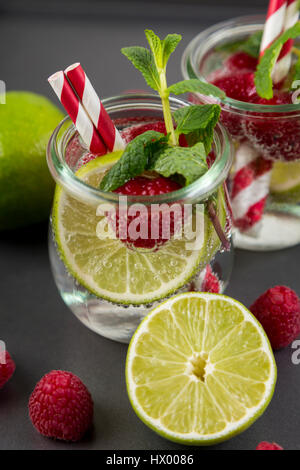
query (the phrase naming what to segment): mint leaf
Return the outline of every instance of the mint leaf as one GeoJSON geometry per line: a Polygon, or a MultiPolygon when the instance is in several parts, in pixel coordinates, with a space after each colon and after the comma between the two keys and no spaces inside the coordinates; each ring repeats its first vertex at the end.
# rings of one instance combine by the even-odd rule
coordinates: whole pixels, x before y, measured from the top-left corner
{"type": "Polygon", "coordinates": [[[239,50],[240,48],[244,43],[243,39],[238,41],[226,42],[226,43],[216,46],[215,49],[216,52],[224,52],[233,53],[239,50]]]}
{"type": "MultiPolygon", "coordinates": [[[[300,80],[300,56],[299,58],[295,64],[294,64],[293,69],[293,73],[292,84],[290,85],[293,85],[293,82],[300,80]]],[[[292,89],[293,90],[294,90],[293,86],[292,89]]]]}
{"type": "Polygon", "coordinates": [[[177,110],[172,114],[177,124],[176,133],[177,135],[184,134],[187,136],[188,143],[192,145],[197,142],[202,142],[204,145],[206,153],[210,152],[213,139],[213,131],[219,119],[221,109],[219,105],[216,104],[212,105],[193,105],[184,107],[177,110]]]}
{"type": "Polygon", "coordinates": [[[160,151],[155,163],[151,169],[155,170],[158,173],[165,177],[175,176],[183,178],[185,182],[185,185],[189,185],[207,172],[208,168],[206,160],[206,153],[204,145],[202,143],[198,143],[191,148],[183,147],[172,147],[170,146],[160,151]]]}
{"type": "Polygon", "coordinates": [[[216,47],[214,51],[221,52],[225,52],[232,53],[240,51],[244,52],[253,57],[258,58],[260,51],[260,47],[263,31],[259,31],[249,36],[247,40],[242,40],[226,43],[216,47]]]}
{"type": "Polygon", "coordinates": [[[190,80],[185,80],[172,85],[168,87],[168,91],[173,94],[178,95],[188,92],[196,92],[200,93],[204,95],[213,96],[222,99],[226,98],[225,92],[219,88],[209,83],[203,82],[198,79],[188,79],[190,80]]]}
{"type": "Polygon", "coordinates": [[[175,34],[169,34],[162,40],[151,30],[145,30],[145,34],[151,49],[157,69],[164,70],[166,69],[166,66],[170,56],[175,49],[182,38],[181,35],[175,34]]]}
{"type": "Polygon", "coordinates": [[[123,48],[122,47],[121,51],[143,75],[145,79],[147,84],[154,90],[159,91],[160,87],[160,80],[155,64],[153,56],[148,49],[142,47],[136,46],[123,48]]]}
{"type": "Polygon", "coordinates": [[[163,61],[162,46],[162,42],[158,36],[151,30],[145,30],[145,34],[151,50],[153,55],[154,60],[157,68],[163,68],[163,61]]]}
{"type": "Polygon", "coordinates": [[[166,67],[168,61],[170,56],[174,51],[181,40],[182,36],[178,34],[168,34],[162,42],[162,50],[163,62],[163,66],[166,67]]]}
{"type": "Polygon", "coordinates": [[[297,38],[300,34],[300,21],[292,27],[285,31],[278,39],[274,41],[268,49],[267,49],[262,57],[255,74],[255,83],[257,92],[260,97],[267,99],[271,99],[273,96],[273,86],[272,79],[271,75],[281,50],[284,43],[288,40],[297,38]]]}
{"type": "Polygon", "coordinates": [[[127,146],[119,161],[112,167],[102,180],[100,184],[100,189],[104,191],[113,191],[121,186],[131,179],[143,173],[143,172],[153,160],[153,155],[157,153],[162,148],[166,147],[167,145],[168,136],[155,131],[148,131],[134,138],[127,146]]]}
{"type": "Polygon", "coordinates": [[[263,33],[262,31],[258,31],[250,36],[245,42],[243,42],[239,48],[239,50],[246,53],[251,56],[255,58],[258,58],[260,53],[260,47],[263,33]]]}

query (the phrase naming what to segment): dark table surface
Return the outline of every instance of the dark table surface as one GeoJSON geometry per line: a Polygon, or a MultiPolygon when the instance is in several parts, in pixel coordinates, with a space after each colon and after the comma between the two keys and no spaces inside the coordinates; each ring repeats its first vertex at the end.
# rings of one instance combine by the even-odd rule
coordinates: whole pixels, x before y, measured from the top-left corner
{"type": "MultiPolygon", "coordinates": [[[[125,387],[124,370],[127,346],[103,338],[86,329],[69,311],[59,296],[50,271],[47,249],[47,223],[19,231],[0,234],[1,281],[0,286],[0,339],[5,341],[17,364],[15,376],[0,393],[0,449],[183,449],[183,447],[160,438],[139,421],[129,403],[125,387]],[[37,433],[28,419],[27,404],[30,393],[41,376],[53,369],[70,370],[81,378],[92,393],[95,404],[94,428],[81,443],[69,444],[48,440],[37,433]]],[[[103,97],[114,95],[126,89],[144,87],[143,80],[119,52],[123,45],[144,44],[143,28],[150,27],[161,35],[171,32],[183,33],[184,38],[169,66],[169,74],[174,82],[181,79],[179,63],[182,51],[193,36],[214,22],[249,13],[265,12],[267,1],[261,0],[243,2],[239,0],[157,1],[55,1],[50,2],[9,0],[0,4],[0,79],[5,81],[8,89],[24,89],[42,93],[56,101],[46,80],[50,74],[78,60],[82,63],[103,97]]],[[[292,364],[292,348],[287,348],[275,354],[279,375],[274,398],[264,415],[248,431],[213,449],[254,449],[261,440],[275,441],[288,449],[300,449],[299,429],[300,419],[299,399],[300,379],[300,366],[292,364]]],[[[266,289],[277,284],[288,285],[300,294],[299,278],[300,246],[276,252],[258,253],[236,250],[234,269],[227,293],[248,306],[266,289]]]]}

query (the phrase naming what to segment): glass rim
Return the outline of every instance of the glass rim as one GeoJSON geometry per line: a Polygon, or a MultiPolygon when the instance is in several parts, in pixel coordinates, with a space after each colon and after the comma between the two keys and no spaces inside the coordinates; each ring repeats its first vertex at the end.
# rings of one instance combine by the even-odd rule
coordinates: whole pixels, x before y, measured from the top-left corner
{"type": "MultiPolygon", "coordinates": [[[[231,142],[224,127],[218,123],[214,133],[214,145],[216,149],[216,153],[220,155],[206,173],[193,183],[178,190],[165,194],[153,196],[127,196],[127,200],[128,204],[139,203],[149,204],[154,203],[170,203],[184,200],[195,200],[204,199],[211,195],[226,179],[230,170],[233,159],[233,154],[231,147],[231,142]]],[[[59,135],[66,124],[70,124],[63,132],[64,141],[69,141],[76,133],[76,128],[67,115],[55,129],[50,138],[47,148],[47,161],[49,169],[55,181],[80,199],[80,195],[92,202],[104,202],[118,203],[120,195],[116,193],[102,191],[89,185],[77,177],[65,161],[62,150],[58,144],[59,135]]],[[[101,101],[108,112],[142,108],[162,110],[161,101],[159,95],[147,94],[136,94],[132,93],[106,98],[101,101]]],[[[188,102],[177,98],[170,97],[171,108],[191,105],[188,102]]]]}
{"type": "MultiPolygon", "coordinates": [[[[265,22],[265,15],[249,15],[238,17],[218,23],[202,31],[191,40],[185,49],[181,61],[181,69],[184,79],[198,78],[207,83],[206,78],[199,72],[198,67],[200,61],[196,61],[195,52],[203,49],[200,59],[204,58],[206,53],[211,49],[212,45],[206,46],[208,42],[208,38],[218,35],[222,31],[229,30],[244,33],[253,33],[261,29],[265,22]],[[190,75],[188,64],[192,69],[193,76],[190,75]]],[[[230,106],[230,110],[237,112],[242,111],[257,113],[289,113],[296,117],[300,111],[300,104],[270,105],[248,103],[227,97],[224,99],[213,98],[215,102],[217,99],[225,108],[230,106]]],[[[212,99],[212,96],[204,98],[212,99]]]]}

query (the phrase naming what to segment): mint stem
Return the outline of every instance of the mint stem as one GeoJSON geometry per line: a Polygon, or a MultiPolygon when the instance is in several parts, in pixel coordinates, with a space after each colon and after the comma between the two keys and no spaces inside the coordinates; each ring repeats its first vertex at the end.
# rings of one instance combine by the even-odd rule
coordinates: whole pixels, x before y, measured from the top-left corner
{"type": "Polygon", "coordinates": [[[209,216],[216,232],[219,238],[224,249],[224,250],[229,251],[230,249],[230,243],[225,234],[220,223],[220,221],[216,212],[213,201],[208,201],[207,205],[209,216]]]}
{"type": "Polygon", "coordinates": [[[169,143],[174,146],[178,145],[177,144],[177,140],[174,128],[170,105],[169,100],[169,93],[167,89],[166,73],[164,69],[159,70],[160,82],[160,88],[159,92],[161,99],[163,108],[163,112],[166,130],[170,135],[169,143]]]}

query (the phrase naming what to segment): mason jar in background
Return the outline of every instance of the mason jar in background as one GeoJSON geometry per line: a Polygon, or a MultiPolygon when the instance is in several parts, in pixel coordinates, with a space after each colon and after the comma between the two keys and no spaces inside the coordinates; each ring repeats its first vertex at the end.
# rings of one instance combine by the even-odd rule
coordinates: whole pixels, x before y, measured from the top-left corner
{"type": "MultiPolygon", "coordinates": [[[[257,171],[258,176],[253,187],[239,193],[234,205],[236,224],[233,236],[234,242],[237,247],[253,250],[270,250],[284,248],[298,244],[300,240],[300,104],[269,105],[244,102],[229,98],[220,102],[222,109],[221,121],[233,139],[235,146],[235,159],[232,175],[239,171],[243,165],[258,157],[257,161],[260,166],[257,171]],[[244,230],[243,223],[246,217],[257,217],[264,203],[264,215],[255,230],[244,230]],[[264,198],[268,195],[266,203],[264,198]]],[[[205,81],[210,81],[215,72],[222,69],[230,54],[222,47],[227,43],[233,44],[246,39],[252,34],[263,29],[265,17],[259,16],[251,16],[237,18],[214,25],[201,33],[190,42],[185,51],[182,60],[182,72],[185,79],[198,78],[205,81]]],[[[213,98],[198,94],[191,97],[193,101],[204,103],[214,103],[213,98]]],[[[235,195],[231,193],[233,204],[235,195]]]]}
{"type": "MultiPolygon", "coordinates": [[[[114,209],[120,222],[123,201],[120,194],[101,191],[98,187],[104,172],[116,161],[111,161],[111,154],[87,162],[90,156],[81,143],[75,128],[67,117],[55,130],[48,145],[47,158],[50,171],[57,184],[50,225],[49,241],[50,259],[54,278],[62,298],[75,315],[88,327],[99,334],[117,341],[128,342],[142,318],[158,303],[170,295],[189,290],[203,290],[212,281],[213,290],[223,291],[228,283],[232,266],[232,250],[224,250],[208,214],[207,203],[213,201],[216,217],[226,235],[230,241],[230,212],[224,183],[229,173],[232,161],[232,149],[225,130],[219,125],[215,128],[213,148],[215,161],[205,175],[190,185],[173,192],[156,196],[128,196],[126,200],[126,210],[136,204],[144,204],[147,208],[160,204],[167,208],[173,204],[190,207],[191,224],[199,236],[199,244],[193,245],[192,238],[187,239],[183,228],[181,234],[171,233],[170,240],[151,249],[140,248],[119,239],[111,228],[108,207],[114,209]],[[111,237],[99,236],[99,225],[106,225],[106,232],[111,231],[111,237]]],[[[134,125],[163,121],[161,102],[159,96],[130,94],[103,100],[105,108],[120,131],[134,125]]],[[[172,111],[189,104],[179,99],[170,99],[172,111]]]]}

